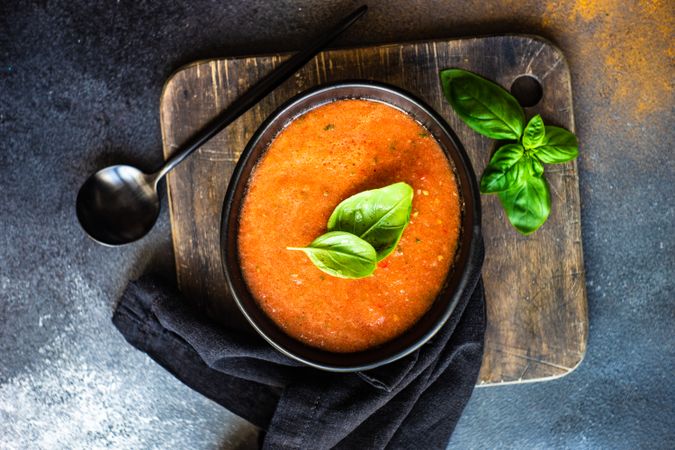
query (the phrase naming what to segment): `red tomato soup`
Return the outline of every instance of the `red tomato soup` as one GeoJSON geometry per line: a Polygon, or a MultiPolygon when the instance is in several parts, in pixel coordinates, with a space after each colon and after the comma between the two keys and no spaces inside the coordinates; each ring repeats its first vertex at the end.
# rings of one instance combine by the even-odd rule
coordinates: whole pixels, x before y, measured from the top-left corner
{"type": "Polygon", "coordinates": [[[414,324],[430,307],[441,288],[453,260],[460,233],[460,200],[455,177],[447,159],[439,145],[426,129],[405,113],[381,103],[365,100],[339,100],[312,110],[294,120],[275,138],[254,170],[242,208],[238,240],[241,263],[246,282],[260,306],[287,334],[312,346],[335,352],[353,352],[376,346],[397,336],[414,324]],[[407,182],[414,190],[411,218],[397,249],[379,263],[373,276],[360,279],[335,278],[321,271],[302,252],[290,251],[285,247],[305,246],[326,231],[327,220],[336,206],[347,197],[365,190],[383,187],[399,181],[407,182]]]}

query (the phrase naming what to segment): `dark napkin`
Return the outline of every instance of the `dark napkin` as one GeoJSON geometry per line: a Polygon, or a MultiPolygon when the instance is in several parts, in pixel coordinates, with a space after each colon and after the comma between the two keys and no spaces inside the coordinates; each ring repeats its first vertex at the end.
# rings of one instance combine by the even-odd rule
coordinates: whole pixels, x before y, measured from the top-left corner
{"type": "MultiPolygon", "coordinates": [[[[113,315],[113,323],[131,344],[146,353],[187,385],[264,430],[263,448],[444,448],[474,388],[482,360],[485,325],[484,292],[478,269],[469,280],[468,287],[447,323],[427,344],[403,359],[369,371],[347,374],[335,374],[306,367],[277,352],[258,335],[217,325],[171,287],[157,278],[146,276],[128,285],[113,315]]],[[[478,260],[482,262],[482,246],[478,260]]]]}

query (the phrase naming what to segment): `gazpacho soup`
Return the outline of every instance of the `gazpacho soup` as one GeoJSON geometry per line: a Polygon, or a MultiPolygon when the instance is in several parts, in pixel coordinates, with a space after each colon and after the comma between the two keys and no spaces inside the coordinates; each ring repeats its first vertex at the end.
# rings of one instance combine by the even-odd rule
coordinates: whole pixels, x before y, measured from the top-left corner
{"type": "Polygon", "coordinates": [[[377,346],[399,335],[418,321],[431,306],[442,287],[452,265],[460,234],[461,220],[461,200],[453,170],[441,147],[427,130],[406,113],[380,102],[362,99],[345,99],[319,106],[294,119],[275,137],[253,171],[241,210],[238,240],[240,262],[246,283],[259,305],[272,320],[289,335],[311,346],[334,352],[355,352],[377,346]],[[305,254],[287,248],[305,246],[327,231],[327,221],[338,204],[352,195],[401,182],[408,183],[414,193],[408,222],[394,250],[379,262],[372,275],[356,279],[331,276],[315,266],[305,254]]]}

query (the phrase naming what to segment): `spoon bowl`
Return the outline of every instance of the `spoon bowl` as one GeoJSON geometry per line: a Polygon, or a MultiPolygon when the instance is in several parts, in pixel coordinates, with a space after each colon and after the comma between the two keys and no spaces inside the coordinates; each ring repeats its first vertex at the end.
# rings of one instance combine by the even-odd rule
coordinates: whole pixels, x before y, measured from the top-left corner
{"type": "Polygon", "coordinates": [[[95,240],[103,244],[114,246],[129,243],[139,239],[149,232],[159,215],[160,205],[155,176],[146,174],[134,167],[126,165],[115,165],[103,169],[90,176],[81,187],[77,197],[76,206],[77,217],[83,229],[95,240]]]}

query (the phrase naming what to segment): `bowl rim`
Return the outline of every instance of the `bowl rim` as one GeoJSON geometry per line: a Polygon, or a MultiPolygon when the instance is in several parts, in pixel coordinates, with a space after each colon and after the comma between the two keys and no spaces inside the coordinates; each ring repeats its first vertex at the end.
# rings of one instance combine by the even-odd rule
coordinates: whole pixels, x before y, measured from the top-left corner
{"type": "MultiPolygon", "coordinates": [[[[354,372],[372,369],[393,362],[410,354],[429,341],[445,324],[455,309],[462,294],[466,289],[479,258],[479,246],[482,241],[480,196],[474,170],[467,153],[455,133],[441,116],[423,101],[414,95],[398,87],[385,83],[367,80],[344,80],[319,85],[301,92],[295,95],[275,109],[258,127],[243,150],[230,178],[223,204],[220,227],[220,248],[221,264],[231,296],[248,322],[271,346],[284,355],[313,368],[334,372],[354,372]],[[340,365],[318,362],[285,348],[266,333],[248,311],[240,296],[233,279],[232,269],[227,263],[228,227],[231,215],[235,212],[237,225],[240,211],[232,211],[237,189],[242,184],[247,185],[250,177],[243,178],[243,172],[258,144],[269,128],[276,124],[278,120],[284,120],[282,125],[270,142],[292,122],[305,113],[326,104],[348,98],[378,101],[405,113],[419,123],[419,118],[398,106],[378,98],[371,98],[365,95],[357,96],[332,97],[326,101],[320,101],[310,105],[298,114],[284,117],[285,112],[307,99],[329,91],[347,88],[354,88],[395,95],[422,111],[430,121],[434,122],[451,142],[454,149],[449,149],[434,136],[452,166],[456,176],[461,167],[467,179],[466,185],[457,180],[463,200],[462,215],[462,226],[467,214],[465,197],[472,197],[471,207],[472,223],[471,227],[462,227],[462,233],[471,233],[465,265],[461,270],[455,289],[449,292],[443,286],[434,301],[446,294],[451,298],[443,312],[426,331],[414,343],[399,351],[366,364],[340,365]],[[455,153],[456,160],[450,157],[450,152],[455,153]]],[[[255,163],[264,155],[269,145],[264,148],[257,157],[255,163]]],[[[238,253],[236,249],[237,265],[243,279],[238,253]]],[[[257,304],[251,292],[246,288],[246,294],[257,304]]],[[[345,353],[324,351],[328,353],[338,355],[350,355],[345,353]]],[[[398,336],[402,336],[412,330],[413,326],[398,336]]],[[[287,335],[290,339],[300,343],[296,338],[287,335]]],[[[451,269],[446,276],[445,284],[452,271],[451,269]]],[[[377,346],[363,351],[377,350],[377,346]]],[[[238,235],[233,238],[238,245],[238,235]]],[[[462,245],[462,238],[460,234],[459,245],[462,245]]]]}

